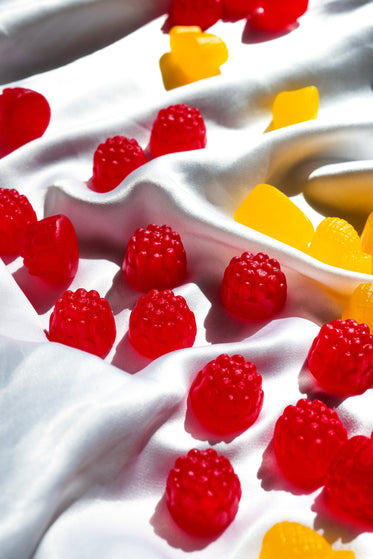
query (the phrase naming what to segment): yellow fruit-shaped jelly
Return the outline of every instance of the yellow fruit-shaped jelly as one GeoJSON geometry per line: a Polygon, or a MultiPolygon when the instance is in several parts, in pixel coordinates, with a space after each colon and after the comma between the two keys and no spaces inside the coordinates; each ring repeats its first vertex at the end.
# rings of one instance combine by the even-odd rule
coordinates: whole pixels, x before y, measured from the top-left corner
{"type": "Polygon", "coordinates": [[[342,319],[345,320],[349,318],[353,318],[358,322],[367,324],[373,334],[373,283],[361,283],[354,290],[342,314],[342,319]]]}
{"type": "Polygon", "coordinates": [[[234,215],[234,220],[240,223],[294,247],[300,250],[305,251],[314,234],[314,227],[309,219],[297,205],[293,202],[282,192],[278,189],[268,184],[257,184],[238,208],[234,215]]]}
{"type": "Polygon", "coordinates": [[[319,105],[319,94],[318,89],[314,86],[309,86],[297,90],[280,92],[276,97],[273,103],[272,110],[272,129],[280,128],[317,118],[319,105]]]}
{"type": "Polygon", "coordinates": [[[361,242],[363,251],[372,255],[373,255],[373,212],[371,212],[368,217],[365,224],[363,231],[361,235],[361,242]]]}

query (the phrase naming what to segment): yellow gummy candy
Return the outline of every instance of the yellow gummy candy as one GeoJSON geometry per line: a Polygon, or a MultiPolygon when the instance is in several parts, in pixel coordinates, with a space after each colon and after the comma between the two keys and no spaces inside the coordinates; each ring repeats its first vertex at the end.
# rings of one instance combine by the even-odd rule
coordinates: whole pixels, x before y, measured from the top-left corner
{"type": "Polygon", "coordinates": [[[314,227],[309,219],[297,205],[293,202],[282,192],[278,189],[268,184],[257,184],[238,208],[234,215],[234,220],[240,223],[294,247],[300,250],[305,251],[314,234],[314,227]]]}
{"type": "Polygon", "coordinates": [[[356,559],[353,551],[345,550],[334,551],[329,543],[322,536],[312,529],[296,522],[283,521],[274,525],[268,530],[263,539],[262,548],[259,559],[356,559]]]}
{"type": "Polygon", "coordinates": [[[273,117],[271,129],[276,129],[317,118],[319,103],[319,96],[318,89],[314,86],[309,86],[297,90],[280,92],[275,99],[272,108],[272,115],[273,117]]]}
{"type": "Polygon", "coordinates": [[[358,323],[364,323],[368,325],[373,334],[373,283],[361,283],[355,288],[343,312],[342,319],[345,320],[351,318],[355,319],[358,323]]]}
{"type": "Polygon", "coordinates": [[[373,255],[373,212],[371,212],[366,221],[363,231],[361,235],[361,239],[362,249],[366,252],[373,255]]]}

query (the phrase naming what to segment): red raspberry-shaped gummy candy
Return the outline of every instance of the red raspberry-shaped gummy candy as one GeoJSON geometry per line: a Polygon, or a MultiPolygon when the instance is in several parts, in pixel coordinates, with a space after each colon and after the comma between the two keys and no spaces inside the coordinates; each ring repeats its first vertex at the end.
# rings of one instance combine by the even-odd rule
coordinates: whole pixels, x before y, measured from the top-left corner
{"type": "Polygon", "coordinates": [[[287,295],[287,285],[285,276],[280,267],[278,261],[261,252],[255,255],[245,251],[241,256],[233,257],[225,271],[221,287],[221,299],[224,306],[233,314],[249,320],[260,320],[268,318],[283,308],[287,295]]]}
{"type": "Polygon", "coordinates": [[[175,287],[183,281],[186,274],[186,254],[182,243],[179,234],[166,225],[149,224],[146,229],[142,228],[137,229],[133,235],[129,240],[126,251],[122,267],[125,276],[130,284],[137,289],[143,291],[147,291],[153,288],[162,289],[175,287]]]}
{"type": "Polygon", "coordinates": [[[208,364],[199,372],[194,380],[190,390],[190,403],[195,414],[206,427],[213,432],[221,434],[232,433],[246,429],[256,420],[262,407],[263,400],[262,379],[254,364],[246,361],[242,355],[236,355],[230,356],[222,354],[208,364]]]}
{"type": "Polygon", "coordinates": [[[235,473],[229,460],[224,456],[219,456],[214,449],[210,448],[202,451],[195,449],[190,450],[187,455],[177,458],[174,468],[169,473],[166,486],[166,499],[168,508],[172,516],[178,525],[186,531],[194,535],[205,536],[213,535],[225,529],[232,521],[236,515],[241,497],[241,487],[239,479],[235,473]]]}
{"type": "Polygon", "coordinates": [[[276,422],[273,439],[274,451],[279,465],[284,473],[293,483],[307,489],[319,487],[323,484],[327,470],[336,453],[347,439],[347,433],[336,411],[328,407],[319,400],[312,401],[305,399],[300,399],[295,406],[291,405],[287,406],[276,422]]]}
{"type": "Polygon", "coordinates": [[[156,289],[149,291],[147,295],[140,297],[130,315],[129,328],[129,339],[134,348],[143,355],[150,358],[155,358],[171,351],[192,346],[196,336],[196,324],[194,314],[189,308],[184,298],[176,295],[169,289],[160,291],[156,289]]]}
{"type": "Polygon", "coordinates": [[[128,174],[145,163],[147,161],[143,150],[135,139],[131,139],[121,136],[117,136],[109,138],[103,143],[98,146],[94,154],[93,163],[93,174],[92,181],[94,190],[100,192],[107,192],[112,190],[120,184],[128,174]]]}
{"type": "Polygon", "coordinates": [[[28,269],[30,274],[41,277],[53,283],[59,283],[71,279],[75,276],[78,267],[79,259],[79,251],[77,237],[73,226],[71,222],[65,215],[60,214],[45,218],[26,227],[24,234],[21,240],[21,254],[24,260],[24,264],[28,269]]]}
{"type": "Polygon", "coordinates": [[[205,148],[207,141],[205,124],[202,116],[200,112],[197,108],[192,108],[184,104],[176,104],[160,110],[153,124],[150,140],[150,150],[155,157],[169,153],[205,148]]]}
{"type": "Polygon", "coordinates": [[[88,292],[81,288],[74,292],[67,290],[56,302],[49,323],[49,337],[50,341],[58,342],[103,357],[109,352],[115,340],[116,334],[116,327],[114,317],[108,302],[105,298],[101,298],[98,292],[94,290],[88,292]]]}
{"type": "Polygon", "coordinates": [[[365,522],[373,526],[373,443],[372,439],[362,435],[358,435],[351,438],[344,444],[337,454],[328,471],[325,481],[326,494],[327,500],[330,506],[344,515],[353,519],[365,522]]]}
{"type": "Polygon", "coordinates": [[[284,29],[295,22],[298,18],[304,14],[308,7],[308,0],[284,0],[280,2],[277,0],[257,0],[257,5],[251,14],[250,20],[249,20],[251,27],[259,30],[268,31],[279,31],[284,29]]]}
{"type": "Polygon", "coordinates": [[[49,125],[51,114],[49,103],[43,95],[35,91],[19,87],[4,89],[0,97],[0,134],[5,144],[11,151],[31,141],[42,136],[49,125]]]}
{"type": "Polygon", "coordinates": [[[222,16],[221,0],[171,0],[170,17],[172,26],[199,26],[203,30],[204,30],[215,24],[222,16]]]}
{"type": "Polygon", "coordinates": [[[225,19],[231,20],[233,21],[248,17],[251,12],[257,7],[258,0],[222,0],[222,17],[225,19]]]}
{"type": "Polygon", "coordinates": [[[319,333],[313,342],[308,355],[308,368],[321,387],[332,394],[344,396],[361,394],[373,385],[373,338],[367,325],[358,323],[352,319],[343,320],[337,319],[322,326],[319,333]]]}
{"type": "Polygon", "coordinates": [[[8,254],[20,251],[20,239],[25,229],[29,224],[38,221],[35,212],[26,196],[19,194],[18,190],[12,189],[0,188],[0,254],[8,254]]]}

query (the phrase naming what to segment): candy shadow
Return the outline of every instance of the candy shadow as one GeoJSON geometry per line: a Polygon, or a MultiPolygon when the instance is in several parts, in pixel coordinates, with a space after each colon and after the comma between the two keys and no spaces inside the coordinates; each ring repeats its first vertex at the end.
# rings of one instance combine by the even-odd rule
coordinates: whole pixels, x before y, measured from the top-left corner
{"type": "Polygon", "coordinates": [[[284,29],[279,31],[263,31],[252,28],[250,22],[250,18],[248,18],[245,25],[242,35],[242,43],[247,44],[255,44],[274,40],[288,34],[299,27],[299,22],[295,22],[291,24],[284,29]]]}
{"type": "Polygon", "coordinates": [[[322,401],[329,407],[334,409],[340,406],[340,404],[348,397],[335,396],[325,391],[318,385],[316,380],[310,372],[307,363],[306,359],[298,376],[298,384],[300,393],[305,395],[309,400],[313,400],[318,399],[322,401]]]}
{"type": "Polygon", "coordinates": [[[134,374],[143,369],[149,364],[152,360],[141,355],[134,349],[129,341],[128,333],[127,332],[118,344],[117,344],[115,353],[111,361],[111,364],[121,369],[130,374],[134,374]]]}

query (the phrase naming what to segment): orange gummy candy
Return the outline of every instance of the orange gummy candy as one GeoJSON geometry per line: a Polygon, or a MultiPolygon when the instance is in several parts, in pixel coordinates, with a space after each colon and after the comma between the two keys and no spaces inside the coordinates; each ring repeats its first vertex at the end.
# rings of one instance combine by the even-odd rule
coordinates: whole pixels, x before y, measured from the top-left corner
{"type": "Polygon", "coordinates": [[[355,288],[343,312],[342,319],[345,320],[351,318],[355,319],[359,323],[364,323],[368,325],[373,334],[373,283],[361,283],[355,288]]]}
{"type": "Polygon", "coordinates": [[[257,184],[253,189],[239,207],[234,214],[234,220],[240,223],[294,247],[300,250],[305,251],[314,234],[314,228],[310,220],[296,204],[290,200],[291,199],[278,189],[268,184],[257,184]]]}
{"type": "Polygon", "coordinates": [[[353,551],[347,550],[333,550],[331,546],[325,538],[312,529],[299,523],[295,522],[284,521],[276,524],[269,529],[264,537],[261,551],[259,559],[356,559],[353,551]]]}
{"type": "Polygon", "coordinates": [[[371,212],[366,221],[363,231],[361,235],[361,242],[363,251],[364,251],[372,255],[373,255],[373,212],[371,212]]]}
{"type": "Polygon", "coordinates": [[[297,90],[280,92],[276,97],[273,103],[272,110],[273,119],[271,129],[276,129],[302,122],[317,118],[319,103],[319,96],[318,89],[314,86],[309,86],[297,90]]]}

